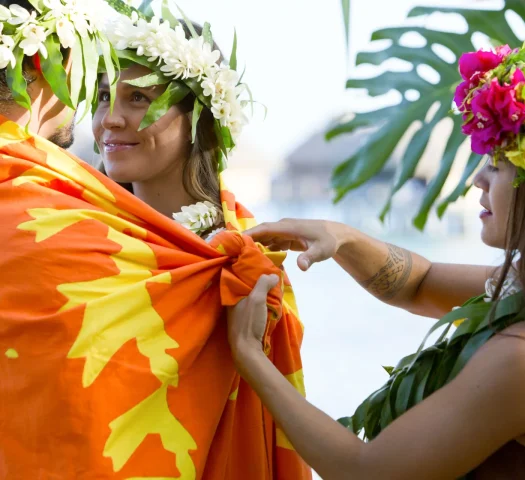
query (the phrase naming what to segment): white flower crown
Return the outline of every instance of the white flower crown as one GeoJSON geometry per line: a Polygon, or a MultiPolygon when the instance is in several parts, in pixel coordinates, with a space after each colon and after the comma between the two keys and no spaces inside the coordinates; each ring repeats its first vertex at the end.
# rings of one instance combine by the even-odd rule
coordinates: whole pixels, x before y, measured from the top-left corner
{"type": "Polygon", "coordinates": [[[239,98],[246,90],[251,98],[251,94],[232,65],[217,64],[221,54],[218,50],[214,50],[209,24],[205,24],[203,36],[198,36],[190,22],[185,21],[194,38],[187,39],[182,25],[173,16],[168,20],[162,20],[155,16],[148,20],[140,17],[134,10],[129,17],[119,13],[118,18],[108,23],[105,33],[116,51],[133,50],[138,57],[143,57],[153,64],[162,76],[175,80],[179,80],[190,88],[202,104],[210,109],[215,119],[220,122],[220,126],[228,130],[233,142],[232,146],[225,142],[227,150],[232,147],[248,120],[242,109],[250,102],[239,98]],[[175,25],[173,29],[169,20],[175,25]]]}
{"type": "Polygon", "coordinates": [[[35,9],[31,12],[16,3],[8,7],[0,6],[0,69],[6,69],[7,80],[15,101],[27,109],[31,110],[31,101],[27,93],[27,85],[23,76],[22,65],[24,57],[38,55],[35,59],[35,64],[41,71],[57,97],[66,105],[75,109],[80,101],[87,100],[86,114],[91,107],[91,103],[94,97],[97,67],[99,63],[97,49],[101,48],[105,53],[104,63],[114,81],[115,66],[111,58],[112,47],[102,33],[102,27],[112,9],[105,0],[29,0],[35,9]],[[70,80],[71,88],[68,88],[68,76],[63,67],[63,57],[59,47],[72,50],[72,72],[70,80]]]}

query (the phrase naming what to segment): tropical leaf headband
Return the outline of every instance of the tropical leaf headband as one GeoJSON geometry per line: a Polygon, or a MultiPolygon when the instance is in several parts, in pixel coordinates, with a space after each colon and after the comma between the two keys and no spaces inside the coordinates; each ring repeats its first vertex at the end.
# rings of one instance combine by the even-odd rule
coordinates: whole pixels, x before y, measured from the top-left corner
{"type": "Polygon", "coordinates": [[[24,56],[33,57],[35,66],[41,70],[44,77],[57,97],[70,108],[76,109],[80,102],[86,100],[86,109],[83,116],[88,112],[95,97],[97,72],[99,61],[99,51],[102,51],[102,62],[110,78],[110,84],[115,82],[115,70],[118,60],[111,45],[102,33],[102,26],[111,9],[104,0],[29,0],[36,11],[31,12],[15,3],[8,8],[0,5],[0,68],[6,68],[6,78],[14,100],[24,108],[31,110],[31,101],[27,91],[27,83],[23,75],[23,64],[24,56]],[[68,76],[64,68],[61,48],[70,50],[72,64],[68,87],[68,76]]]}
{"type": "Polygon", "coordinates": [[[459,69],[463,80],[457,87],[454,100],[464,119],[462,131],[471,137],[471,148],[475,153],[492,155],[496,162],[501,154],[517,167],[518,174],[516,186],[525,180],[525,101],[523,89],[525,85],[525,47],[513,50],[506,44],[491,51],[480,50],[463,54],[459,61],[459,69]]]}
{"type": "Polygon", "coordinates": [[[186,38],[185,31],[182,25],[172,13],[165,0],[162,5],[162,21],[159,17],[146,15],[151,12],[150,2],[145,2],[147,8],[134,9],[120,0],[108,0],[109,4],[119,13],[112,21],[108,22],[105,33],[115,49],[122,68],[134,63],[148,67],[152,73],[126,83],[140,87],[168,84],[165,92],[152,103],[140,125],[139,130],[147,127],[163,116],[174,105],[182,101],[191,93],[195,96],[193,112],[192,141],[195,141],[197,123],[204,108],[209,108],[214,118],[214,126],[222,156],[218,169],[222,171],[225,167],[223,160],[234,145],[243,128],[248,122],[244,109],[248,103],[253,103],[250,91],[237,72],[236,48],[237,40],[235,35],[234,44],[229,65],[217,63],[221,56],[220,51],[212,49],[214,45],[210,25],[205,23],[202,35],[198,35],[193,25],[179,8],[185,23],[191,34],[191,38],[186,38]],[[249,100],[241,100],[244,93],[248,95],[249,100]]]}

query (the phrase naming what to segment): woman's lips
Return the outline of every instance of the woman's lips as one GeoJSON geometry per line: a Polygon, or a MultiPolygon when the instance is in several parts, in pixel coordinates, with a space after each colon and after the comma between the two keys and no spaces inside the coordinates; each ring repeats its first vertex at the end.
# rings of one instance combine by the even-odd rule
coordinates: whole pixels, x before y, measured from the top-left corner
{"type": "Polygon", "coordinates": [[[482,219],[485,218],[492,216],[492,212],[486,209],[483,209],[480,213],[479,217],[482,219]]]}
{"type": "Polygon", "coordinates": [[[125,151],[129,150],[133,148],[139,144],[137,143],[115,143],[107,142],[109,143],[104,143],[104,152],[107,153],[111,153],[125,151]]]}

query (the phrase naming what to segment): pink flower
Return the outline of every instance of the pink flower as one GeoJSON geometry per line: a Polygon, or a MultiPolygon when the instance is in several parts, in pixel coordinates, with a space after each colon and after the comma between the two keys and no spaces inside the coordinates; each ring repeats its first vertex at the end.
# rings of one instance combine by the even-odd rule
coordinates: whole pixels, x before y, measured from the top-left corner
{"type": "Polygon", "coordinates": [[[485,85],[475,93],[470,104],[473,118],[463,126],[463,133],[471,136],[473,151],[480,154],[490,153],[495,147],[500,145],[511,133],[516,136],[525,120],[525,105],[516,98],[516,88],[525,82],[525,77],[522,71],[517,69],[514,74],[510,84],[500,85],[498,79],[493,79],[490,84],[485,85]]]}
{"type": "Polygon", "coordinates": [[[459,70],[463,80],[456,89],[454,100],[460,111],[466,111],[467,107],[464,103],[465,99],[470,91],[478,86],[482,77],[489,71],[500,65],[503,61],[512,51],[508,45],[495,48],[495,52],[480,50],[476,52],[471,52],[463,54],[460,58],[459,63],[459,70]]]}

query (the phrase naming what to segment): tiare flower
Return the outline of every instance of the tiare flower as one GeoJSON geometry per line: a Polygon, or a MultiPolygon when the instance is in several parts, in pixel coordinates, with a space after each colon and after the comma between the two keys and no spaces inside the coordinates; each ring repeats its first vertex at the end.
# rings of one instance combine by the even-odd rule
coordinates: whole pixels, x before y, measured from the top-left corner
{"type": "Polygon", "coordinates": [[[184,227],[197,234],[203,233],[211,228],[220,224],[220,217],[218,209],[211,202],[206,201],[183,207],[181,212],[172,214],[175,221],[176,221],[184,227]]]}
{"type": "Polygon", "coordinates": [[[47,50],[44,44],[46,37],[46,33],[45,29],[41,26],[33,24],[28,24],[22,31],[24,39],[20,42],[19,46],[23,51],[25,56],[32,56],[38,52],[45,58],[47,58],[47,50]]]}
{"type": "Polygon", "coordinates": [[[28,26],[32,24],[36,24],[36,11],[33,11],[30,13],[24,8],[16,4],[12,4],[14,5],[10,5],[9,9],[11,13],[11,16],[8,21],[12,25],[18,25],[19,29],[23,29],[28,26]]]}
{"type": "Polygon", "coordinates": [[[75,25],[64,16],[56,21],[56,30],[60,43],[63,48],[70,48],[74,46],[76,40],[75,33],[75,25]]]}

